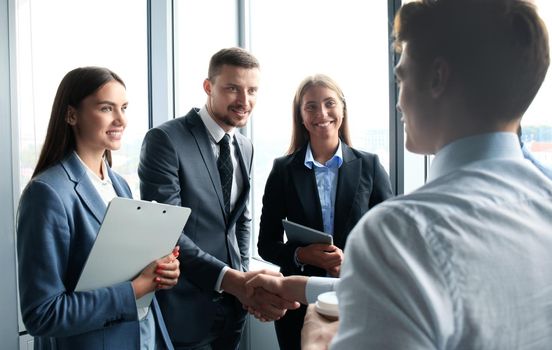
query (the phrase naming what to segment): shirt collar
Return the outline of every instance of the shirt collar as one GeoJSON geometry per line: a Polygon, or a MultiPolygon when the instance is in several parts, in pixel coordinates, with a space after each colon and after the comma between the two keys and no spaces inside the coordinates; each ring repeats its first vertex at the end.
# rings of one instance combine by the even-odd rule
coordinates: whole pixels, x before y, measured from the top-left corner
{"type": "Polygon", "coordinates": [[[445,146],[437,152],[433,160],[429,171],[428,182],[469,164],[477,161],[504,158],[509,158],[522,159],[523,157],[520,145],[519,140],[516,134],[508,132],[495,132],[466,137],[452,142],[445,146]]]}
{"type": "Polygon", "coordinates": [[[332,158],[328,160],[324,165],[316,161],[313,156],[311,146],[310,148],[310,143],[308,143],[305,158],[304,165],[308,168],[312,170],[313,166],[320,167],[324,166],[330,168],[340,168],[343,162],[343,156],[341,140],[340,140],[336,151],[332,158]]]}
{"type": "Polygon", "coordinates": [[[73,152],[84,167],[87,173],[87,174],[92,181],[95,182],[103,184],[112,184],[112,182],[109,176],[106,163],[105,158],[102,158],[101,169],[102,174],[104,174],[104,179],[99,178],[96,173],[90,169],[78,155],[76,151],[73,152]]]}
{"type": "Polygon", "coordinates": [[[227,132],[223,129],[215,122],[213,118],[209,113],[205,105],[197,112],[200,116],[207,129],[209,134],[213,140],[217,143],[223,138],[226,133],[230,134],[229,135],[231,140],[234,138],[235,128],[233,128],[227,132]]]}

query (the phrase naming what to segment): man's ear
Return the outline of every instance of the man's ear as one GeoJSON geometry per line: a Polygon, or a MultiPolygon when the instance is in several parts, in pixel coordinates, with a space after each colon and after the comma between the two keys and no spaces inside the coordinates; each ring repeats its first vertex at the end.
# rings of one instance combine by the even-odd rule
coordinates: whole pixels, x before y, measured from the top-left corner
{"type": "Polygon", "coordinates": [[[71,106],[68,106],[65,120],[66,120],[67,123],[72,126],[76,125],[77,119],[77,115],[76,117],[77,112],[75,108],[71,106]]]}
{"type": "Polygon", "coordinates": [[[442,58],[438,56],[434,61],[431,68],[431,91],[433,97],[437,97],[441,96],[446,89],[449,83],[450,71],[450,67],[448,62],[442,58]]]}
{"type": "Polygon", "coordinates": [[[206,94],[210,96],[211,95],[212,87],[211,81],[207,78],[206,78],[203,83],[203,87],[206,94]]]}

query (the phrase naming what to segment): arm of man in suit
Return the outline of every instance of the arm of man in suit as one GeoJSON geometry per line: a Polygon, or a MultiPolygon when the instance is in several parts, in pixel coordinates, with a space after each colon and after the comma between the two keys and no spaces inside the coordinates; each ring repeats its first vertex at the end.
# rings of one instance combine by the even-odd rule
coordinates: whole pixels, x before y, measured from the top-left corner
{"type": "MultiPolygon", "coordinates": [[[[236,222],[236,235],[241,255],[243,271],[249,271],[249,254],[251,230],[251,219],[250,202],[248,197],[245,204],[245,209],[236,222]]],[[[248,163],[248,169],[252,169],[253,155],[253,147],[250,141],[248,139],[246,144],[244,142],[243,157],[244,157],[243,161],[248,163]]],[[[250,173],[246,174],[243,174],[244,178],[248,178],[250,182],[250,173]]]]}
{"type": "Polygon", "coordinates": [[[236,223],[236,238],[238,242],[242,263],[243,271],[249,271],[249,248],[250,244],[251,224],[251,220],[249,206],[249,200],[246,204],[246,208],[242,214],[238,219],[236,223]]]}
{"type": "MultiPolygon", "coordinates": [[[[176,148],[168,134],[163,130],[154,127],[145,135],[142,146],[138,171],[140,182],[141,197],[145,200],[153,200],[162,203],[181,206],[181,190],[179,176],[179,159],[176,148]]],[[[200,248],[183,232],[179,238],[180,254],[179,258],[181,262],[180,268],[183,278],[190,280],[196,285],[205,290],[213,290],[220,273],[226,264],[207,253],[200,248]]]]}

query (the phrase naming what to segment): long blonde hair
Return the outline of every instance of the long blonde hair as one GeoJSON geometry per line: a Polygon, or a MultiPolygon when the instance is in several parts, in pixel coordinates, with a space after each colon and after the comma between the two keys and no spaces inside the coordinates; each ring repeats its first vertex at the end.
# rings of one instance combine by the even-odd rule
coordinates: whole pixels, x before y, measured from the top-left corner
{"type": "Polygon", "coordinates": [[[300,84],[297,90],[293,101],[292,112],[293,121],[291,142],[288,149],[287,154],[292,154],[305,145],[309,140],[309,134],[303,123],[301,112],[301,103],[304,96],[309,89],[315,86],[321,86],[330,89],[335,92],[343,103],[343,120],[339,132],[339,139],[350,147],[351,143],[348,122],[346,102],[343,92],[336,82],[328,76],[323,74],[314,74],[316,75],[307,76],[300,84]]]}

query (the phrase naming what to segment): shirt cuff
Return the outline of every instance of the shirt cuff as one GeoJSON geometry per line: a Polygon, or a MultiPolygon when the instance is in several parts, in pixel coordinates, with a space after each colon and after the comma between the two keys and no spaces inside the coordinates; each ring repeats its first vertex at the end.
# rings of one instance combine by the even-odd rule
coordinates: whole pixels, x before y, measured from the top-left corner
{"type": "Polygon", "coordinates": [[[222,294],[223,290],[221,287],[222,281],[227,270],[228,271],[230,269],[228,266],[224,266],[219,274],[216,283],[214,290],[222,294]]]}
{"type": "Polygon", "coordinates": [[[319,277],[313,276],[308,278],[306,287],[305,288],[305,296],[308,303],[313,303],[317,301],[318,295],[322,294],[322,293],[331,291],[335,291],[339,280],[338,278],[319,277]]]}

